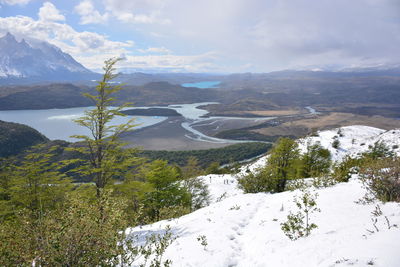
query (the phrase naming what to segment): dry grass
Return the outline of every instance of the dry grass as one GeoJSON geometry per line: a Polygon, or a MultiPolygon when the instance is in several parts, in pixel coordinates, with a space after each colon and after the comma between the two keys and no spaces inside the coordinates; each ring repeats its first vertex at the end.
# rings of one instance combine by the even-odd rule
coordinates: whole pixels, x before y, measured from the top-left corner
{"type": "Polygon", "coordinates": [[[307,111],[298,109],[299,110],[293,109],[290,109],[286,110],[264,110],[252,111],[248,111],[245,113],[252,114],[263,116],[280,116],[295,115],[305,113],[307,113],[307,111]]]}
{"type": "Polygon", "coordinates": [[[254,130],[254,132],[269,136],[274,136],[278,135],[289,136],[291,135],[296,137],[303,136],[315,130],[323,130],[342,126],[357,125],[364,125],[388,130],[396,128],[400,128],[400,120],[393,119],[380,116],[366,116],[347,113],[342,113],[332,112],[334,113],[320,115],[310,118],[303,119],[287,122],[274,127],[270,127],[254,130]]]}

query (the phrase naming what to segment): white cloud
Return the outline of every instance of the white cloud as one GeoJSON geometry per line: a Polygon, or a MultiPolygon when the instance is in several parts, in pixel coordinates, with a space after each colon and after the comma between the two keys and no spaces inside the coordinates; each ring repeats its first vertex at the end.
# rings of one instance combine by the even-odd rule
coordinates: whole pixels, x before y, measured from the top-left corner
{"type": "MultiPolygon", "coordinates": [[[[81,17],[81,24],[102,23],[108,21],[114,27],[121,27],[118,32],[138,37],[141,44],[145,43],[147,49],[135,50],[144,54],[135,57],[129,50],[134,44],[129,42],[111,42],[108,37],[90,32],[77,32],[66,24],[56,23],[65,18],[56,10],[56,19],[34,21],[20,18],[14,25],[9,27],[11,32],[17,30],[52,42],[81,60],[85,64],[95,67],[105,56],[113,56],[125,53],[128,59],[125,64],[142,65],[150,68],[152,64],[160,68],[164,62],[167,68],[200,69],[207,71],[217,65],[221,71],[268,71],[309,66],[354,66],[400,62],[400,0],[320,0],[316,1],[304,0],[206,0],[197,1],[177,0],[79,0],[75,10],[81,17]],[[214,51],[213,57],[205,56],[207,51],[214,51]],[[179,52],[179,57],[164,47],[179,52]],[[103,56],[100,61],[95,58],[100,52],[103,56]]],[[[9,2],[14,0],[0,0],[9,2]]]]}
{"type": "Polygon", "coordinates": [[[147,9],[157,9],[160,17],[170,19],[171,23],[168,27],[147,27],[148,32],[156,32],[161,35],[168,36],[168,47],[177,50],[170,44],[174,39],[178,43],[187,45],[177,45],[181,50],[214,50],[219,52],[224,60],[221,64],[238,68],[248,63],[252,63],[253,71],[268,71],[312,65],[335,65],[368,64],[376,62],[400,62],[400,2],[396,0],[321,0],[317,1],[303,0],[209,0],[195,1],[165,0],[164,5],[160,8],[153,6],[147,9]]]}
{"type": "Polygon", "coordinates": [[[69,53],[79,62],[88,68],[98,70],[102,67],[105,60],[116,56],[120,56],[126,59],[119,64],[119,67],[129,69],[136,68],[141,70],[146,69],[166,69],[172,71],[184,71],[199,72],[206,71],[211,72],[216,70],[216,53],[206,53],[188,56],[184,55],[171,55],[169,50],[164,47],[151,47],[142,51],[149,53],[169,53],[162,55],[151,55],[135,56],[131,54],[129,49],[134,46],[134,41],[119,42],[111,41],[105,36],[97,33],[85,31],[79,32],[75,30],[67,24],[54,21],[42,20],[35,20],[29,17],[23,16],[0,18],[0,37],[9,31],[19,39],[24,38],[33,38],[47,41],[59,47],[65,52],[69,53]]]}
{"type": "Polygon", "coordinates": [[[166,4],[166,0],[138,0],[134,1],[118,0],[103,0],[104,5],[109,12],[116,18],[120,21],[126,23],[151,24],[162,24],[166,25],[171,23],[170,19],[162,17],[160,11],[166,4]]]}
{"type": "MultiPolygon", "coordinates": [[[[133,69],[142,70],[146,69],[155,70],[165,70],[183,72],[211,72],[220,71],[215,63],[216,57],[214,53],[206,53],[198,55],[190,56],[166,55],[147,55],[143,56],[121,55],[124,59],[117,66],[123,69],[133,69]]],[[[83,58],[78,57],[77,60],[84,60],[88,62],[88,67],[94,69],[98,68],[104,61],[112,56],[111,54],[102,54],[83,58]]]]}
{"type": "Polygon", "coordinates": [[[81,63],[86,66],[92,65],[90,55],[108,54],[111,57],[124,53],[128,53],[127,49],[134,45],[134,41],[122,42],[110,41],[106,36],[92,32],[85,31],[81,32],[76,31],[70,26],[66,24],[53,21],[43,20],[35,20],[29,17],[21,16],[0,18],[0,35],[4,35],[6,32],[10,32],[19,38],[33,38],[41,40],[45,40],[59,47],[64,51],[70,54],[75,58],[79,58],[83,59],[81,63]]]}
{"type": "Polygon", "coordinates": [[[2,4],[13,5],[25,5],[31,1],[33,0],[0,0],[1,5],[2,4]]]}
{"type": "Polygon", "coordinates": [[[73,9],[81,16],[80,23],[83,24],[94,24],[105,23],[108,19],[109,15],[107,12],[102,15],[95,8],[91,0],[85,0],[81,2],[73,9]]]}
{"type": "Polygon", "coordinates": [[[138,49],[139,52],[144,53],[157,53],[168,54],[172,52],[168,49],[164,47],[150,47],[146,49],[138,49]]]}
{"type": "Polygon", "coordinates": [[[53,4],[49,2],[45,2],[41,8],[40,7],[38,15],[40,20],[45,21],[65,21],[65,18],[53,4]]]}

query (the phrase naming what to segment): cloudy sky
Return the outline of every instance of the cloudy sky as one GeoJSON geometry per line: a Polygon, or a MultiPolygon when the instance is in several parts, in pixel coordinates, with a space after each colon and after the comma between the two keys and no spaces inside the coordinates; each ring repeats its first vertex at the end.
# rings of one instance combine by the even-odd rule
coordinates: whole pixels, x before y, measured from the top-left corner
{"type": "Polygon", "coordinates": [[[56,45],[90,69],[98,70],[105,59],[114,56],[124,56],[123,67],[135,70],[203,72],[214,73],[225,72],[266,72],[285,69],[303,69],[360,67],[400,63],[400,0],[56,0],[52,1],[34,0],[0,0],[0,37],[8,31],[20,38],[24,36],[46,40],[56,45]]]}

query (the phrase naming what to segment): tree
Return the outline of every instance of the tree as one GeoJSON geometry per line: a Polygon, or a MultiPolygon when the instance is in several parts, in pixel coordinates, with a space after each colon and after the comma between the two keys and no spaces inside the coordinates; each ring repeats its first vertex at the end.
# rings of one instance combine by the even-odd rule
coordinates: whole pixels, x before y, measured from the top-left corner
{"type": "Polygon", "coordinates": [[[280,138],[275,145],[268,156],[267,163],[264,167],[260,168],[254,173],[250,173],[238,179],[239,187],[247,193],[268,192],[284,192],[286,185],[288,179],[295,179],[299,162],[299,152],[297,143],[289,138],[280,138]]]}
{"type": "Polygon", "coordinates": [[[277,181],[276,185],[275,192],[284,192],[286,184],[288,179],[295,178],[295,166],[299,158],[298,144],[290,138],[280,138],[272,149],[270,153],[269,157],[267,161],[267,167],[271,169],[272,174],[277,181]]]}
{"type": "Polygon", "coordinates": [[[161,218],[160,213],[162,209],[166,209],[185,208],[189,209],[191,204],[190,201],[190,194],[181,184],[179,175],[177,171],[173,166],[169,166],[166,161],[160,160],[155,160],[142,170],[145,180],[152,185],[153,189],[152,191],[147,193],[144,198],[144,202],[149,218],[153,220],[157,220],[161,218]]]}
{"type": "Polygon", "coordinates": [[[130,119],[127,123],[116,125],[111,125],[112,120],[117,116],[127,116],[121,112],[128,104],[121,105],[117,107],[112,106],[116,104],[113,95],[122,89],[120,85],[114,85],[109,82],[116,77],[114,65],[121,59],[117,58],[113,58],[105,61],[103,78],[98,84],[96,88],[97,95],[87,93],[83,94],[95,102],[95,108],[91,110],[86,111],[84,116],[74,121],[78,124],[90,130],[90,135],[75,135],[73,137],[83,140],[84,145],[73,149],[87,156],[88,160],[83,162],[78,171],[80,173],[91,177],[96,186],[96,195],[99,198],[106,185],[108,185],[112,179],[121,176],[136,160],[132,151],[128,149],[122,149],[123,144],[118,139],[122,133],[129,131],[135,126],[133,123],[134,119],[130,119]]]}
{"type": "Polygon", "coordinates": [[[210,199],[208,187],[202,179],[197,177],[205,173],[199,165],[196,157],[190,156],[187,161],[187,164],[181,168],[182,172],[183,180],[183,185],[189,193],[191,198],[191,210],[195,210],[206,206],[210,203],[210,199]]]}
{"type": "Polygon", "coordinates": [[[319,176],[328,172],[331,164],[330,154],[329,150],[323,148],[319,143],[313,144],[307,143],[306,149],[305,153],[301,155],[300,177],[308,178],[309,177],[315,177],[319,176]]]}
{"type": "MultiPolygon", "coordinates": [[[[28,151],[22,160],[16,164],[8,162],[8,166],[4,167],[8,178],[2,182],[2,189],[6,190],[2,200],[7,202],[4,206],[9,208],[14,213],[19,210],[24,209],[28,210],[33,218],[38,218],[42,212],[50,209],[54,209],[56,205],[64,201],[66,193],[71,186],[70,181],[66,176],[57,170],[61,166],[59,162],[53,162],[52,158],[55,156],[52,152],[58,147],[51,147],[47,153],[39,153],[35,151],[43,148],[43,145],[39,145],[28,151]]],[[[8,211],[4,210],[0,213],[8,211]]]]}
{"type": "Polygon", "coordinates": [[[80,196],[71,196],[63,208],[44,212],[39,220],[32,220],[23,209],[15,216],[14,220],[0,224],[0,266],[7,266],[144,266],[171,266],[171,260],[163,260],[163,255],[166,249],[174,240],[172,234],[168,229],[163,233],[146,236],[145,240],[141,239],[141,243],[137,242],[139,238],[134,236],[127,236],[126,231],[121,230],[127,227],[123,207],[126,203],[112,197],[107,189],[97,201],[90,202],[80,196]],[[99,223],[100,211],[99,206],[103,207],[101,211],[107,215],[107,219],[99,223]]]}

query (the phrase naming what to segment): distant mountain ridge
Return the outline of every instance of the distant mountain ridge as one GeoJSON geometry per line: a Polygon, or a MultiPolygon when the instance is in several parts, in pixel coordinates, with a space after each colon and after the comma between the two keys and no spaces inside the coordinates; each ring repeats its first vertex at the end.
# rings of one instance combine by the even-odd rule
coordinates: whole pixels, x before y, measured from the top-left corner
{"type": "Polygon", "coordinates": [[[63,81],[76,80],[93,77],[95,74],[76,61],[74,58],[57,47],[44,41],[37,40],[33,39],[17,41],[14,35],[8,33],[0,38],[0,80],[5,80],[14,81],[18,80],[41,81],[63,81]]]}

